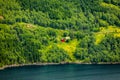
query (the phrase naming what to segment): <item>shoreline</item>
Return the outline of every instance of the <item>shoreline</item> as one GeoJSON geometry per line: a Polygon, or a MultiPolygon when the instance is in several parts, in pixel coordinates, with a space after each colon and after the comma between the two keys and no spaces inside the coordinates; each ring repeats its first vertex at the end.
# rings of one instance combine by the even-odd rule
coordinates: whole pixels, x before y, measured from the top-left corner
{"type": "Polygon", "coordinates": [[[36,65],[41,66],[54,65],[69,64],[70,63],[60,62],[62,63],[32,63],[22,64],[18,64],[6,65],[2,67],[0,67],[0,70],[3,70],[7,68],[17,67],[28,66],[38,66],[36,65]]]}
{"type": "Polygon", "coordinates": [[[16,64],[10,65],[6,65],[2,67],[0,67],[0,70],[4,70],[4,69],[17,67],[28,66],[38,66],[36,65],[41,66],[54,65],[58,65],[71,64],[85,64],[89,65],[90,64],[92,65],[97,64],[98,65],[107,64],[105,65],[110,64],[120,64],[120,62],[105,62],[93,63],[89,63],[75,62],[63,62],[59,63],[35,63],[21,64],[16,64]]]}

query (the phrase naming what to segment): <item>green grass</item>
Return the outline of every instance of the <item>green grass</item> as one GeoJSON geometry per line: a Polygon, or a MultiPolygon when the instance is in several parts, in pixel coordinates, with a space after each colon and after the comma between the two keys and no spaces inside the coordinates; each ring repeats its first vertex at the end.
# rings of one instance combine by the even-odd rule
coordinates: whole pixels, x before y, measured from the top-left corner
{"type": "Polygon", "coordinates": [[[100,5],[103,7],[110,9],[111,9],[115,10],[120,11],[120,8],[118,6],[111,4],[107,4],[109,3],[102,2],[100,5]]]}
{"type": "Polygon", "coordinates": [[[95,43],[96,45],[100,43],[102,40],[103,38],[104,40],[105,35],[108,34],[113,34],[115,38],[116,37],[120,37],[120,28],[119,28],[115,26],[109,26],[106,28],[100,28],[100,32],[95,33],[94,35],[96,40],[95,43]]]}
{"type": "Polygon", "coordinates": [[[71,40],[71,41],[67,43],[68,42],[59,42],[57,45],[58,47],[63,49],[67,52],[71,59],[74,59],[73,54],[74,50],[75,52],[76,47],[78,44],[78,43],[77,39],[73,39],[75,40],[71,40]]]}

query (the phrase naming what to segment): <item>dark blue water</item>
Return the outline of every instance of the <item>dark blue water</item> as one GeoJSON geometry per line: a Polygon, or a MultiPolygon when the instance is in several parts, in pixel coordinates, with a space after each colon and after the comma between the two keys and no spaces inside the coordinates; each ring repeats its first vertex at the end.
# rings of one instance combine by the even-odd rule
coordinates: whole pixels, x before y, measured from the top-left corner
{"type": "Polygon", "coordinates": [[[67,65],[54,65],[50,66],[52,65],[46,66],[27,66],[23,67],[9,68],[0,71],[0,80],[120,80],[120,65],[86,65],[74,64],[71,64],[67,65]]]}

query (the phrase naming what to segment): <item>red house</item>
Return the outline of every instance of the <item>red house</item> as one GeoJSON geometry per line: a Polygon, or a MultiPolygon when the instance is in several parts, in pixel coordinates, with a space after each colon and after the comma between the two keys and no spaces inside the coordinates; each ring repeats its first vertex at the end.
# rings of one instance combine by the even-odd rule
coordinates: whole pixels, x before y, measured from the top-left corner
{"type": "Polygon", "coordinates": [[[70,40],[70,39],[69,35],[68,37],[65,37],[61,39],[61,42],[66,42],[70,40]]]}
{"type": "Polygon", "coordinates": [[[63,39],[61,39],[61,42],[65,42],[66,41],[63,37],[63,39]]]}

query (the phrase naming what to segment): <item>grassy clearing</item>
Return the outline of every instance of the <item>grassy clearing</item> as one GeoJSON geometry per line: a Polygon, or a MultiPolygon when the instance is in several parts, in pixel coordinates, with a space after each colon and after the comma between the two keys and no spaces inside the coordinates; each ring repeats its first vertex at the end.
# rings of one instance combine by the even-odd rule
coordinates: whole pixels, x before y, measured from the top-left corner
{"type": "Polygon", "coordinates": [[[107,34],[108,34],[112,33],[114,36],[115,37],[120,37],[120,28],[119,28],[115,26],[108,26],[108,28],[101,28],[100,32],[95,33],[94,35],[96,40],[95,43],[96,45],[100,43],[105,36],[107,34]]]}
{"type": "Polygon", "coordinates": [[[68,55],[72,58],[70,59],[74,59],[73,54],[73,53],[75,50],[78,43],[77,39],[73,39],[75,40],[71,40],[71,41],[67,43],[65,42],[61,42],[57,44],[58,47],[64,49],[66,52],[67,50],[68,55]]]}
{"type": "Polygon", "coordinates": [[[96,41],[95,42],[96,45],[100,43],[105,36],[105,34],[102,34],[96,33],[95,36],[96,41]]]}
{"type": "Polygon", "coordinates": [[[110,9],[111,9],[115,10],[120,11],[120,8],[118,6],[111,4],[107,4],[109,3],[102,2],[100,5],[103,7],[110,9]]]}

